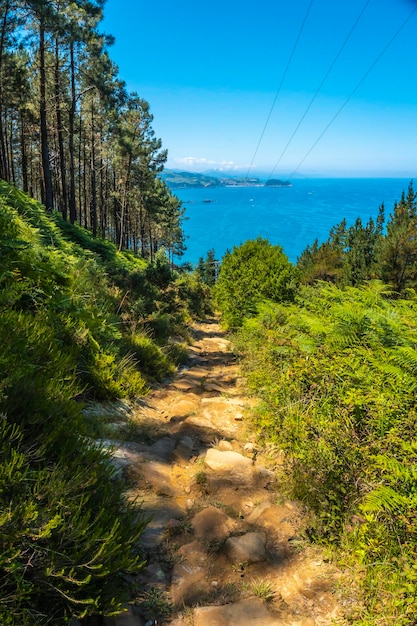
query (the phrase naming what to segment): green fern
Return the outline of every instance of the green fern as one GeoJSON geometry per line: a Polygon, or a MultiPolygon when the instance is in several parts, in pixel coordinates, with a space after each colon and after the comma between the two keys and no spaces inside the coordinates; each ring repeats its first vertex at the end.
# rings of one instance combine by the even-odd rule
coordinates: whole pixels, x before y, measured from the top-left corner
{"type": "Polygon", "coordinates": [[[417,374],[417,351],[415,347],[407,346],[401,346],[396,349],[391,356],[391,360],[399,366],[409,372],[413,374],[417,374]]]}
{"type": "Polygon", "coordinates": [[[368,493],[360,507],[364,513],[378,513],[385,512],[394,513],[410,506],[410,501],[408,497],[401,494],[389,486],[381,486],[368,493]]]}

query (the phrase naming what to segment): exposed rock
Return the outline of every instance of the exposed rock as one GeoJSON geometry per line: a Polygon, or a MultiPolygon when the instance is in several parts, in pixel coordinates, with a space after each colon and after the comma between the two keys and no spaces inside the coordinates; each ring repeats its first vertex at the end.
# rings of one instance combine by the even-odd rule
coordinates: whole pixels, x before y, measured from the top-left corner
{"type": "Polygon", "coordinates": [[[174,500],[163,498],[163,505],[161,505],[161,498],[153,493],[148,494],[143,494],[141,509],[145,515],[149,514],[150,520],[140,538],[140,544],[146,549],[150,549],[155,548],[161,544],[166,537],[168,523],[173,519],[181,519],[183,514],[181,508],[176,504],[174,500]]]}
{"type": "Polygon", "coordinates": [[[171,459],[177,463],[187,463],[191,457],[193,452],[194,443],[192,438],[188,436],[184,436],[176,447],[173,451],[171,455],[171,459]]]}
{"type": "Polygon", "coordinates": [[[237,523],[222,511],[212,506],[210,506],[195,515],[191,522],[196,537],[205,541],[220,541],[226,539],[236,528],[237,523]]]}
{"type": "Polygon", "coordinates": [[[158,440],[149,447],[149,453],[153,456],[157,457],[163,460],[167,461],[175,447],[176,443],[175,438],[167,436],[162,438],[158,440]]]}
{"type": "Polygon", "coordinates": [[[117,474],[121,475],[124,470],[141,462],[149,449],[148,447],[142,444],[130,442],[121,442],[117,440],[105,439],[96,442],[102,449],[108,451],[110,454],[110,461],[115,469],[117,474]]]}
{"type": "Polygon", "coordinates": [[[254,469],[254,474],[256,478],[257,482],[261,482],[264,486],[268,485],[272,485],[276,480],[276,476],[274,472],[264,467],[260,466],[256,466],[254,469]]]}
{"type": "Polygon", "coordinates": [[[167,413],[170,419],[180,419],[185,418],[193,414],[197,410],[198,404],[194,399],[196,395],[191,393],[186,395],[190,395],[193,398],[185,398],[174,403],[168,408],[167,413]]]}
{"type": "Polygon", "coordinates": [[[239,484],[251,484],[254,478],[253,471],[253,463],[251,459],[233,451],[222,451],[211,448],[207,451],[205,459],[205,464],[211,471],[220,476],[227,481],[239,484]]]}
{"type": "Polygon", "coordinates": [[[264,561],[267,556],[265,542],[266,544],[266,534],[251,532],[241,536],[233,537],[229,537],[226,542],[224,548],[227,556],[233,563],[247,563],[249,564],[264,561]]]}
{"type": "Polygon", "coordinates": [[[213,432],[216,428],[214,424],[207,418],[203,417],[199,415],[194,415],[186,418],[185,423],[195,428],[203,430],[208,431],[207,435],[209,438],[204,439],[204,433],[202,433],[203,439],[200,435],[201,440],[207,442],[213,438],[213,432]]]}
{"type": "Polygon", "coordinates": [[[200,367],[198,367],[194,366],[186,370],[184,370],[184,374],[188,380],[193,379],[194,381],[198,381],[205,380],[209,375],[211,370],[200,367]]]}
{"type": "Polygon", "coordinates": [[[202,391],[202,388],[200,382],[192,379],[183,378],[177,380],[172,383],[172,387],[178,391],[181,391],[186,393],[192,391],[198,393],[202,391]]]}
{"type": "Polygon", "coordinates": [[[231,451],[233,450],[233,446],[229,441],[225,440],[221,440],[217,445],[218,449],[222,451],[231,451]]]}
{"type": "Polygon", "coordinates": [[[175,564],[173,569],[170,593],[174,605],[179,606],[187,602],[190,603],[199,599],[197,598],[209,590],[209,585],[206,568],[207,562],[207,553],[199,542],[195,541],[182,547],[177,554],[182,560],[175,564]]]}
{"type": "Polygon", "coordinates": [[[167,583],[166,576],[159,563],[155,562],[147,565],[143,573],[143,577],[146,581],[147,584],[156,587],[160,585],[163,586],[167,583]]]}
{"type": "Polygon", "coordinates": [[[259,599],[251,599],[235,603],[222,606],[210,606],[198,608],[194,610],[193,619],[194,626],[284,626],[283,621],[274,619],[265,606],[259,599]]]}
{"type": "Polygon", "coordinates": [[[296,509],[291,508],[293,505],[280,505],[282,506],[273,505],[270,501],[266,501],[254,509],[246,520],[251,523],[256,523],[260,525],[264,528],[273,530],[276,537],[282,541],[286,541],[292,537],[296,531],[296,527],[293,520],[296,516],[296,509]]]}
{"type": "Polygon", "coordinates": [[[172,468],[168,464],[156,461],[150,461],[142,466],[145,483],[150,484],[157,495],[172,496],[175,494],[175,489],[172,483],[172,468]]]}

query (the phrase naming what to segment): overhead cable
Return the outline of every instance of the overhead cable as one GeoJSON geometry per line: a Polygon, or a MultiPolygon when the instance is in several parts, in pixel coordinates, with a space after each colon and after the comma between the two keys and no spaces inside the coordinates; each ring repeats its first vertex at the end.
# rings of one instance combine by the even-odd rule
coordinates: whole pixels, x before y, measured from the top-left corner
{"type": "Polygon", "coordinates": [[[316,146],[339,115],[354,95],[376,65],[398,36],[416,12],[417,10],[417,5],[410,13],[388,42],[362,77],[356,85],[355,87],[331,119],[314,143],[304,156],[290,175],[290,179],[295,175],[301,166],[316,146]]]}
{"type": "Polygon", "coordinates": [[[253,166],[256,157],[274,109],[280,93],[291,63],[306,23],[313,4],[315,0],[310,0],[308,7],[299,31],[294,45],[290,55],[285,69],[280,82],[279,86],[277,90],[264,126],[262,131],[256,148],[249,166],[246,176],[248,178],[253,166]]]}
{"type": "Polygon", "coordinates": [[[366,0],[366,1],[354,23],[348,34],[342,44],[328,69],[301,118],[292,134],[268,177],[268,178],[272,178],[272,176],[276,170],[293,139],[313,104],[332,70],[350,38],[371,0],[366,0]]]}

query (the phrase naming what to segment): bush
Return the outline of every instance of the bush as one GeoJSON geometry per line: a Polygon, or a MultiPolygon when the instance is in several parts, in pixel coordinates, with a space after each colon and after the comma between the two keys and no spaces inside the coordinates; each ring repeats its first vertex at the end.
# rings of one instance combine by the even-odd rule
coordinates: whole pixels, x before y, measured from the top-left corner
{"type": "Polygon", "coordinates": [[[351,568],[354,555],[356,559],[357,587],[363,591],[363,604],[359,603],[354,616],[354,624],[394,624],[411,626],[415,622],[417,582],[415,563],[417,552],[417,519],[416,512],[417,474],[415,469],[417,416],[416,387],[417,358],[416,354],[417,332],[416,301],[389,300],[385,285],[375,282],[360,289],[351,287],[344,290],[322,282],[313,288],[303,288],[295,302],[286,306],[266,303],[260,306],[258,317],[245,320],[236,342],[246,357],[244,363],[248,384],[263,401],[252,418],[261,438],[275,442],[286,452],[289,494],[303,501],[311,513],[310,537],[345,547],[351,568]]]}
{"type": "Polygon", "coordinates": [[[121,253],[111,244],[94,239],[87,231],[65,223],[57,216],[48,217],[41,206],[16,190],[0,182],[0,546],[0,623],[5,626],[32,626],[67,624],[71,616],[84,616],[115,611],[126,598],[125,573],[139,571],[142,565],[137,553],[137,540],[145,526],[140,508],[128,504],[123,495],[124,486],[115,476],[108,458],[90,439],[101,427],[83,417],[81,399],[137,396],[146,392],[146,383],[174,372],[173,359],[184,359],[184,348],[175,348],[167,334],[172,328],[185,334],[184,321],[189,316],[187,303],[178,301],[178,291],[163,263],[146,272],[147,263],[127,253],[121,253]],[[148,319],[153,324],[156,337],[142,333],[148,319]]]}
{"type": "Polygon", "coordinates": [[[298,286],[298,271],[288,260],[281,247],[272,245],[265,239],[258,238],[247,242],[239,247],[235,247],[232,253],[227,253],[222,262],[219,277],[215,287],[215,301],[228,327],[240,327],[245,318],[256,314],[258,304],[266,299],[276,302],[289,302],[293,300],[298,286]]]}

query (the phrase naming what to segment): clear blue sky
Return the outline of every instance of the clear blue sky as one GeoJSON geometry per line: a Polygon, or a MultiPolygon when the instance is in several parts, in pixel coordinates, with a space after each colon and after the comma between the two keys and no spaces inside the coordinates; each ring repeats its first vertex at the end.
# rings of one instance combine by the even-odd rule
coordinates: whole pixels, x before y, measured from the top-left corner
{"type": "Polygon", "coordinates": [[[279,176],[293,173],[329,176],[417,176],[417,9],[395,40],[389,43],[417,5],[417,0],[312,0],[271,0],[245,2],[238,0],[213,0],[209,3],[186,0],[107,0],[102,30],[117,39],[109,52],[130,92],[135,91],[150,103],[156,133],[169,153],[167,167],[199,171],[221,169],[225,171],[246,170],[253,163],[251,171],[255,175],[259,170],[279,176]],[[340,49],[364,7],[364,11],[344,48],[340,49]],[[287,144],[310,104],[310,109],[286,149],[287,144]],[[312,99],[333,63],[332,69],[312,104],[312,99]],[[334,121],[314,148],[315,142],[336,115],[334,121]]]}

